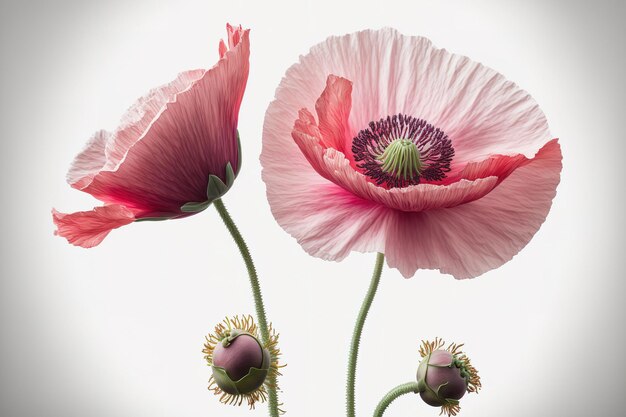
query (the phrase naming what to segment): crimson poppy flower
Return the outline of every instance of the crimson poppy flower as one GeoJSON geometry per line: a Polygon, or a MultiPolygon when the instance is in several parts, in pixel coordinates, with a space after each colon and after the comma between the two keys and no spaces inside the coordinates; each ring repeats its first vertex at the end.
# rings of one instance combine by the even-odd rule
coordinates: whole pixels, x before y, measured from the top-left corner
{"type": "Polygon", "coordinates": [[[289,68],[266,112],[261,160],[268,198],[275,219],[309,254],[328,260],[342,260],[352,251],[385,253],[388,265],[397,269],[406,277],[412,277],[418,268],[436,269],[459,278],[475,277],[508,261],[528,243],[547,216],[560,178],[561,152],[557,139],[552,139],[544,114],[530,95],[495,71],[469,59],[434,47],[428,39],[401,35],[393,29],[364,31],[325,40],[289,68]]]}
{"type": "Polygon", "coordinates": [[[75,159],[66,177],[71,186],[94,196],[106,204],[89,211],[66,214],[53,210],[53,220],[58,229],[54,232],[77,246],[92,247],[100,243],[112,229],[140,220],[182,218],[203,210],[214,200],[222,196],[232,185],[241,165],[241,157],[237,130],[238,114],[249,72],[249,30],[227,25],[228,45],[222,40],[219,45],[219,61],[211,68],[183,72],[172,82],[154,89],[135,103],[123,116],[120,126],[113,132],[99,131],[91,138],[86,147],[75,159]]]}

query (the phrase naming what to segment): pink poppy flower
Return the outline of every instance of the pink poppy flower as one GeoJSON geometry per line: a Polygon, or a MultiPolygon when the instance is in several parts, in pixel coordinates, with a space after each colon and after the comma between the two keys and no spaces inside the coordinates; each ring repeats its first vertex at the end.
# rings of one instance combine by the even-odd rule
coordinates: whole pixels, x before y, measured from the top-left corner
{"type": "Polygon", "coordinates": [[[230,187],[239,171],[241,163],[237,129],[238,115],[249,72],[249,30],[227,25],[228,46],[222,40],[219,45],[220,59],[213,68],[206,70],[193,70],[182,73],[171,83],[154,89],[135,103],[123,117],[120,125],[114,132],[100,131],[93,136],[85,148],[75,159],[67,175],[68,182],[71,186],[94,196],[106,204],[89,211],[66,214],[53,210],[53,220],[58,229],[54,232],[77,246],[92,247],[100,243],[111,230],[139,220],[181,218],[203,210],[215,199],[221,197],[230,187]]]}
{"type": "Polygon", "coordinates": [[[418,268],[438,269],[459,279],[475,277],[508,261],[526,245],[546,218],[560,178],[561,152],[557,139],[552,139],[545,116],[531,96],[493,70],[465,57],[434,47],[427,38],[404,36],[391,28],[330,38],[314,47],[287,71],[265,116],[261,161],[271,209],[278,223],[299,242],[309,254],[328,260],[342,260],[352,251],[385,253],[389,267],[397,268],[405,277],[412,277],[418,268]]]}

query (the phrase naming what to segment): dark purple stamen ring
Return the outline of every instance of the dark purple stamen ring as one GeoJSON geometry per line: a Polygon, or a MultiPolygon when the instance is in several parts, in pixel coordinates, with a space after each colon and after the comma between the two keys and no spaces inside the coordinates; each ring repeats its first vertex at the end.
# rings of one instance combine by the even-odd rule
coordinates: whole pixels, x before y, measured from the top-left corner
{"type": "Polygon", "coordinates": [[[384,184],[390,188],[405,187],[411,185],[419,184],[422,179],[429,181],[439,181],[446,177],[446,173],[450,171],[450,165],[455,152],[450,139],[443,131],[428,124],[425,120],[402,114],[398,114],[370,122],[369,127],[360,131],[353,139],[352,150],[357,167],[363,170],[363,173],[373,179],[378,186],[384,184]],[[385,171],[382,167],[381,157],[389,145],[399,139],[409,140],[415,145],[419,153],[421,169],[411,172],[410,176],[403,176],[393,172],[385,171]]]}

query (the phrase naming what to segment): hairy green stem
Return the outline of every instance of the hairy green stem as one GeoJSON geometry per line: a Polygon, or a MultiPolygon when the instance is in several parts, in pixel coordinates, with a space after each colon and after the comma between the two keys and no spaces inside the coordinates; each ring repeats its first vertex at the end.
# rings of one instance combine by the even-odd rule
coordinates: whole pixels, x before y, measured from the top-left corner
{"type": "Polygon", "coordinates": [[[368,313],[377,290],[381,275],[384,262],[384,254],[378,252],[375,266],[369,288],[361,307],[354,327],[351,345],[349,355],[346,391],[346,411],[347,417],[355,417],[355,384],[356,370],[360,340],[364,324],[368,313]]]}
{"type": "MultiPolygon", "coordinates": [[[[262,295],[258,278],[248,247],[234,222],[228,212],[221,199],[216,199],[213,203],[225,225],[233,238],[239,249],[247,269],[253,294],[255,305],[258,325],[262,340],[264,344],[268,342],[270,338],[262,295]]],[[[279,417],[278,399],[276,389],[272,388],[276,383],[275,378],[269,375],[269,386],[267,387],[269,400],[269,412],[271,417],[279,417]]]]}
{"type": "Polygon", "coordinates": [[[410,393],[418,393],[418,382],[410,382],[398,386],[394,388],[385,395],[379,403],[376,408],[374,412],[373,417],[383,417],[384,412],[391,403],[396,399],[402,395],[410,393]]]}

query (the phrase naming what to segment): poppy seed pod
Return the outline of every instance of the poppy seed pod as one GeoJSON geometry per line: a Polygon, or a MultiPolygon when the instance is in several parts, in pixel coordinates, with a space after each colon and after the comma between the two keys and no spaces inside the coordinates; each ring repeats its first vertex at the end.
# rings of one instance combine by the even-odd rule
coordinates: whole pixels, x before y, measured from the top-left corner
{"type": "Polygon", "coordinates": [[[209,389],[219,396],[222,403],[233,405],[241,405],[245,400],[252,409],[257,401],[264,402],[267,398],[266,386],[270,385],[270,375],[276,376],[280,375],[278,371],[278,358],[280,353],[277,347],[278,336],[270,327],[270,338],[265,344],[261,342],[256,325],[250,315],[242,318],[238,317],[226,319],[215,327],[214,332],[207,336],[203,351],[208,364],[212,369],[212,374],[209,384],[209,389]]]}
{"type": "Polygon", "coordinates": [[[259,340],[252,335],[234,328],[229,334],[217,344],[213,352],[213,377],[216,383],[223,391],[233,395],[250,393],[259,388],[267,378],[270,362],[270,355],[268,350],[263,348],[259,340]]]}
{"type": "Polygon", "coordinates": [[[481,386],[480,379],[476,370],[471,364],[469,358],[460,350],[463,345],[451,344],[444,350],[445,342],[437,337],[434,342],[422,342],[420,353],[422,360],[418,368],[417,375],[419,393],[424,402],[432,406],[439,407],[449,416],[455,416],[460,411],[459,400],[468,392],[477,392],[481,386]]]}

